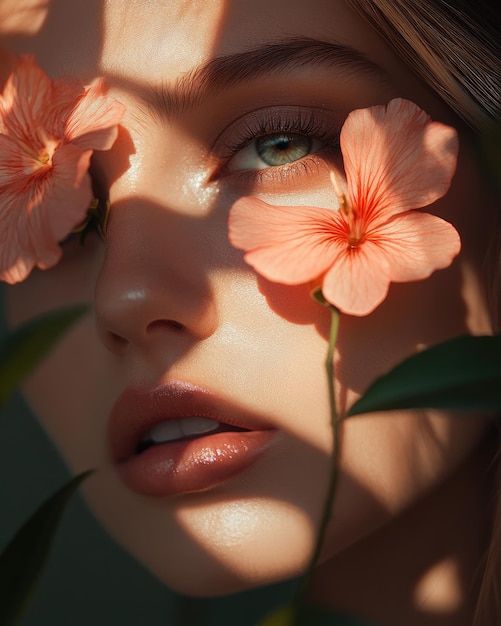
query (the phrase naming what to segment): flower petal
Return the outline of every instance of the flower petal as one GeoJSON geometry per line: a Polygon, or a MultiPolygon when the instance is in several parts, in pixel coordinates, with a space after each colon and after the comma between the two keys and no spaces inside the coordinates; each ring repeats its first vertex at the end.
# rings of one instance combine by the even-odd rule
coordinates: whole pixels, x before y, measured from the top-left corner
{"type": "Polygon", "coordinates": [[[1,229],[0,279],[12,284],[24,280],[35,265],[44,270],[56,264],[62,255],[58,242],[65,238],[85,217],[92,197],[91,181],[87,172],[92,151],[83,152],[71,145],[61,147],[54,156],[52,169],[42,177],[38,176],[31,176],[31,184],[20,193],[15,187],[2,193],[2,210],[0,216],[1,229]]]}
{"type": "Polygon", "coordinates": [[[107,150],[113,145],[118,133],[118,126],[125,112],[125,106],[113,98],[106,95],[106,91],[103,79],[98,79],[90,86],[80,98],[66,121],[65,140],[76,145],[82,150],[107,150]]]}
{"type": "Polygon", "coordinates": [[[47,104],[44,118],[42,122],[48,134],[65,142],[65,131],[67,120],[69,116],[85,92],[85,86],[80,80],[74,77],[67,77],[52,80],[52,89],[51,100],[47,104]]]}
{"type": "Polygon", "coordinates": [[[460,250],[461,244],[459,235],[453,226],[439,217],[426,213],[412,211],[397,216],[378,228],[377,241],[387,256],[390,267],[390,278],[392,282],[403,282],[421,280],[427,277],[436,270],[448,267],[460,250]]]}
{"type": "Polygon", "coordinates": [[[235,202],[230,210],[229,223],[229,240],[235,247],[248,251],[244,259],[258,272],[270,280],[290,284],[301,284],[319,276],[331,265],[336,249],[335,240],[343,235],[343,224],[338,211],[302,206],[274,206],[256,198],[244,197],[235,202]]]}
{"type": "Polygon", "coordinates": [[[45,115],[46,107],[51,101],[52,81],[36,64],[32,55],[23,55],[20,59],[7,81],[0,99],[0,106],[1,132],[7,133],[22,141],[26,136],[35,135],[38,120],[45,115]]]}
{"type": "Polygon", "coordinates": [[[387,219],[389,215],[429,205],[446,193],[455,170],[458,147],[457,133],[454,129],[437,122],[431,122],[429,116],[414,103],[401,99],[394,99],[387,105],[353,111],[347,118],[341,132],[341,144],[351,203],[368,220],[378,217],[387,219]]]}
{"type": "Polygon", "coordinates": [[[17,196],[13,196],[10,204],[2,203],[2,222],[0,242],[0,279],[10,284],[13,284],[24,280],[36,263],[34,256],[29,247],[25,218],[26,214],[23,210],[24,207],[18,207],[17,196]]]}
{"type": "MultiPolygon", "coordinates": [[[[54,156],[51,176],[41,193],[37,204],[33,203],[31,211],[39,216],[39,235],[43,233],[46,249],[50,247],[49,240],[56,243],[62,240],[77,226],[84,220],[93,197],[91,181],[88,172],[92,151],[82,151],[70,144],[60,148],[54,156]]],[[[40,256],[41,266],[46,264],[45,260],[40,256]]]]}
{"type": "Polygon", "coordinates": [[[387,256],[377,245],[369,241],[357,248],[351,249],[341,245],[338,248],[338,253],[331,266],[323,278],[322,292],[327,301],[346,314],[358,316],[368,315],[383,301],[387,294],[390,282],[390,269],[387,256]]]}
{"type": "Polygon", "coordinates": [[[25,151],[21,150],[17,142],[11,136],[0,134],[0,198],[3,202],[3,197],[4,189],[9,188],[11,191],[14,187],[21,192],[25,188],[25,184],[30,178],[26,170],[31,170],[30,163],[25,151]]]}
{"type": "MultiPolygon", "coordinates": [[[[33,222],[38,222],[36,213],[30,212],[30,204],[31,196],[37,197],[39,183],[34,183],[31,190],[26,191],[22,194],[11,192],[2,194],[1,232],[0,247],[0,279],[12,284],[19,282],[25,279],[37,263],[38,257],[36,250],[33,244],[33,222]]],[[[39,236],[37,231],[35,236],[39,236]]]]}
{"type": "Polygon", "coordinates": [[[19,256],[18,248],[13,245],[7,248],[2,250],[0,254],[0,280],[9,284],[15,284],[24,281],[36,265],[33,255],[19,256]],[[12,253],[15,253],[16,257],[12,257],[12,253]]]}

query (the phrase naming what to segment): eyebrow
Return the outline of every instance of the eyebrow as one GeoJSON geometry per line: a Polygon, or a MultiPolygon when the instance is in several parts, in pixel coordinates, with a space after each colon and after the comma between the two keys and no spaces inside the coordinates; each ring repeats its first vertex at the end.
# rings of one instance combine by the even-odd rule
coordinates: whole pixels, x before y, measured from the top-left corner
{"type": "Polygon", "coordinates": [[[360,52],[346,45],[301,37],[291,37],[275,42],[268,42],[258,47],[238,53],[214,58],[179,77],[173,84],[163,83],[147,87],[139,94],[146,104],[149,112],[161,118],[170,118],[198,104],[205,98],[236,86],[241,83],[277,73],[288,73],[305,67],[318,66],[330,67],[336,70],[337,75],[371,74],[387,80],[388,77],[381,67],[368,59],[360,52]]]}

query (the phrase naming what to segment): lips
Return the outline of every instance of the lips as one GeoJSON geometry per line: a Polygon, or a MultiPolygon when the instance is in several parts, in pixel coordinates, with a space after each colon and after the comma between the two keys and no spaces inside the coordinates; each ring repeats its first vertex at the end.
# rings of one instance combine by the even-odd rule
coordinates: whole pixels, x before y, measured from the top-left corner
{"type": "Polygon", "coordinates": [[[149,390],[129,388],[118,399],[110,415],[108,435],[111,456],[124,483],[133,491],[144,495],[157,497],[208,490],[224,482],[251,466],[268,447],[276,431],[259,416],[241,409],[202,388],[184,382],[172,381],[149,390]]]}

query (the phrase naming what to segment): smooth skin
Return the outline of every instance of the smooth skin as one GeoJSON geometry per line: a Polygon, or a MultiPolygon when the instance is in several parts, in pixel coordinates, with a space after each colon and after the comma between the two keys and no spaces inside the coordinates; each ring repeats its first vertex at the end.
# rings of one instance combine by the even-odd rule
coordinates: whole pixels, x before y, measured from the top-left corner
{"type": "MultiPolygon", "coordinates": [[[[86,300],[94,305],[91,314],[61,342],[26,385],[28,400],[74,472],[99,468],[84,490],[95,513],[115,537],[166,584],[186,594],[221,595],[301,574],[309,558],[323,505],[332,445],[324,364],[330,315],[310,298],[308,286],[284,287],[257,277],[227,240],[227,215],[233,200],[249,194],[279,205],[337,206],[329,181],[329,167],[340,167],[334,139],[349,111],[404,97],[416,102],[435,119],[457,127],[461,136],[459,168],[448,195],[428,210],[454,223],[462,236],[463,252],[451,267],[420,283],[392,286],[385,302],[367,318],[342,317],[336,361],[338,408],[343,412],[377,376],[420,348],[463,334],[493,331],[484,294],[483,260],[494,214],[464,128],[447,107],[411,75],[378,36],[340,1],[275,0],[190,2],[171,0],[53,1],[44,6],[26,2],[29,11],[4,24],[1,43],[15,52],[32,52],[49,75],[76,74],[87,80],[104,75],[114,95],[128,107],[119,139],[112,151],[94,156],[93,177],[109,193],[112,206],[106,244],[92,236],[82,249],[75,239],[64,244],[64,261],[48,272],[35,271],[25,283],[8,289],[8,314],[13,326],[47,309],[86,300]],[[165,498],[146,497],[130,491],[121,481],[107,451],[107,420],[117,396],[130,385],[153,385],[175,379],[202,386],[259,416],[277,434],[268,450],[247,470],[209,490],[165,498]],[[366,59],[321,61],[314,53],[305,64],[286,65],[217,85],[194,70],[216,57],[241,54],[269,43],[281,45],[292,37],[346,45],[366,59]],[[277,131],[277,125],[318,138],[312,153],[291,165],[267,167],[254,150],[256,136],[277,131]],[[175,93],[189,86],[196,96],[182,100],[175,93]],[[297,123],[315,119],[307,132],[297,123]]],[[[489,422],[429,410],[355,417],[343,423],[339,486],[320,566],[314,581],[312,599],[393,626],[471,624],[473,575],[485,543],[489,445],[484,443],[489,422]]]]}

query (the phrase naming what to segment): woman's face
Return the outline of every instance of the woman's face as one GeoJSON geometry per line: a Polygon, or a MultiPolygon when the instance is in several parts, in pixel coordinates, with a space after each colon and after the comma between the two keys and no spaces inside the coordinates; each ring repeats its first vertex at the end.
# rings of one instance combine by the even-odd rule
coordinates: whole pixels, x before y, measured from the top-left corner
{"type": "MultiPolygon", "coordinates": [[[[106,243],[91,237],[82,248],[75,239],[64,244],[64,259],[52,271],[35,271],[26,282],[9,289],[9,316],[13,326],[47,309],[84,301],[92,303],[91,313],[68,334],[25,385],[29,401],[74,471],[98,468],[84,489],[95,512],[120,542],[169,585],[186,593],[225,593],[299,574],[309,558],[324,501],[331,448],[328,399],[324,365],[329,314],[310,298],[308,286],[284,287],[257,277],[227,240],[227,211],[238,197],[251,194],[274,204],[336,206],[328,171],[336,155],[337,134],[348,112],[402,96],[414,101],[437,120],[459,126],[451,112],[417,81],[361,19],[340,2],[276,0],[189,2],[170,0],[144,2],[52,0],[45,9],[20,10],[3,42],[15,52],[34,52],[40,65],[51,75],[105,76],[114,96],[128,107],[119,139],[111,151],[95,155],[91,169],[98,187],[108,189],[112,205],[106,243]],[[300,152],[279,165],[278,152],[259,137],[282,132],[300,134],[300,152]],[[190,440],[148,445],[184,433],[203,433],[190,440]]],[[[348,407],[376,377],[418,349],[462,333],[491,331],[479,273],[491,223],[486,198],[466,140],[462,140],[457,174],[451,191],[430,210],[455,224],[463,239],[463,252],[452,266],[423,282],[392,286],[385,302],[368,318],[342,318],[335,369],[339,408],[348,407]]],[[[485,423],[427,411],[354,417],[343,424],[340,482],[322,559],[326,560],[380,528],[452,473],[478,444],[485,423]]]]}

